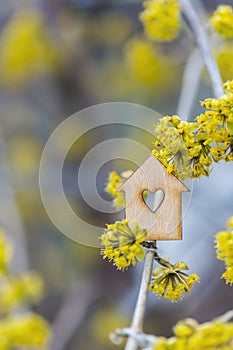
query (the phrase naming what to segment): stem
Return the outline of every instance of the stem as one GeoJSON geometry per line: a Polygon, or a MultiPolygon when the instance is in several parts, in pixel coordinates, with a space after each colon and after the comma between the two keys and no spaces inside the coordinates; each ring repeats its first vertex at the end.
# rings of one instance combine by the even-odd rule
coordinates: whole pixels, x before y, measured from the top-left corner
{"type": "MultiPolygon", "coordinates": [[[[145,259],[140,288],[134,313],[133,316],[131,325],[131,329],[135,331],[136,332],[142,332],[143,325],[143,321],[145,312],[146,303],[148,295],[148,289],[150,282],[150,281],[153,265],[155,253],[153,250],[148,250],[146,253],[145,259]]],[[[137,341],[134,336],[130,336],[127,341],[126,345],[125,350],[135,350],[138,348],[137,341]]]]}
{"type": "Polygon", "coordinates": [[[182,10],[188,22],[194,36],[197,45],[203,58],[211,83],[215,97],[218,98],[222,97],[224,94],[224,90],[222,87],[222,80],[218,68],[217,64],[214,57],[212,53],[211,47],[209,43],[209,39],[204,27],[197,13],[190,0],[179,0],[182,7],[182,10]]]}

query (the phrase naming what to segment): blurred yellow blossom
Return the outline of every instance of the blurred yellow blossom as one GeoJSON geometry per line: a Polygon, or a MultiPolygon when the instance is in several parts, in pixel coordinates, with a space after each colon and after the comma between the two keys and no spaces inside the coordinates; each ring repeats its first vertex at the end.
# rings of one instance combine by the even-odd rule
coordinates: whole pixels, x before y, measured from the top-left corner
{"type": "Polygon", "coordinates": [[[161,81],[165,71],[165,65],[164,58],[162,54],[152,43],[147,40],[139,38],[135,38],[127,42],[125,49],[125,55],[126,65],[133,76],[138,80],[145,84],[153,84],[161,81]]]}
{"type": "Polygon", "coordinates": [[[233,342],[232,338],[233,330],[233,322],[229,322],[232,317],[232,312],[230,311],[224,315],[212,320],[212,321],[200,324],[195,320],[190,318],[179,321],[173,328],[174,334],[172,338],[157,337],[154,343],[154,350],[168,350],[172,349],[183,350],[205,349],[212,350],[231,350],[233,347],[233,342]]]}
{"type": "Polygon", "coordinates": [[[231,217],[230,217],[227,223],[227,227],[231,229],[233,229],[233,216],[231,217]]]}
{"type": "Polygon", "coordinates": [[[174,334],[178,337],[188,337],[192,335],[195,331],[198,325],[198,323],[196,320],[189,318],[178,322],[173,328],[174,334]]]}
{"type": "Polygon", "coordinates": [[[221,5],[214,11],[213,15],[210,20],[212,25],[216,31],[220,34],[223,39],[232,39],[233,37],[233,8],[229,5],[221,5]]]}
{"type": "Polygon", "coordinates": [[[0,231],[0,276],[5,274],[7,270],[7,266],[11,258],[12,254],[12,252],[10,246],[4,237],[4,234],[1,228],[0,231]]]}
{"type": "Polygon", "coordinates": [[[11,350],[20,347],[25,348],[37,348],[44,349],[47,347],[50,337],[50,328],[46,321],[41,316],[31,313],[25,315],[22,311],[26,305],[37,303],[41,299],[43,292],[43,284],[42,280],[38,274],[33,272],[26,272],[18,276],[9,273],[7,266],[10,261],[11,256],[10,251],[1,231],[0,232],[0,266],[1,270],[0,283],[0,312],[1,316],[0,321],[0,350],[11,350]],[[16,313],[17,308],[21,310],[19,316],[16,313]]]}
{"type": "Polygon", "coordinates": [[[92,317],[92,321],[91,324],[95,338],[99,340],[102,343],[109,345],[111,341],[110,340],[109,336],[116,328],[123,327],[127,325],[129,321],[127,317],[119,310],[111,307],[105,307],[100,310],[92,317]]]}
{"type": "Polygon", "coordinates": [[[28,313],[30,314],[9,316],[9,317],[5,319],[0,321],[0,349],[9,350],[17,347],[30,348],[41,348],[45,349],[48,346],[50,338],[50,331],[49,326],[43,318],[38,315],[32,313],[28,313]]]}
{"type": "Polygon", "coordinates": [[[1,34],[0,43],[0,64],[1,82],[5,84],[16,85],[32,79],[38,74],[50,72],[57,68],[60,60],[59,51],[54,41],[49,34],[46,28],[46,23],[41,13],[33,10],[29,11],[26,10],[14,13],[6,25],[1,34]]]}
{"type": "Polygon", "coordinates": [[[223,80],[225,81],[233,79],[233,47],[232,43],[227,43],[225,46],[215,49],[215,55],[220,72],[223,80]]]}
{"type": "Polygon", "coordinates": [[[151,101],[158,100],[163,96],[167,96],[174,93],[173,82],[176,81],[177,85],[177,90],[180,85],[180,74],[183,68],[182,63],[177,54],[177,52],[170,49],[168,54],[164,52],[162,47],[143,38],[136,36],[127,41],[124,46],[123,57],[115,58],[108,58],[104,63],[99,65],[97,77],[93,77],[92,88],[100,94],[109,97],[109,99],[116,98],[125,100],[128,99],[137,99],[138,103],[146,105],[151,103],[151,101]],[[98,90],[99,79],[103,79],[103,84],[102,88],[98,90]]]}
{"type": "Polygon", "coordinates": [[[1,312],[9,312],[23,304],[34,304],[38,302],[42,298],[43,294],[43,282],[39,275],[33,272],[28,272],[16,277],[11,277],[13,276],[3,278],[0,281],[0,308],[1,312]]]}
{"type": "Polygon", "coordinates": [[[18,176],[22,175],[24,177],[33,173],[37,172],[42,151],[42,147],[40,143],[36,138],[28,137],[22,137],[20,138],[14,137],[9,144],[7,151],[8,158],[10,167],[13,172],[17,172],[18,176]]]}
{"type": "Polygon", "coordinates": [[[126,179],[132,174],[132,171],[129,170],[122,173],[121,176],[114,171],[113,171],[109,174],[108,181],[105,188],[106,192],[107,192],[112,195],[114,199],[113,201],[113,205],[117,208],[123,208],[125,205],[125,201],[124,194],[123,192],[119,192],[117,191],[120,186],[124,181],[126,179]]]}
{"type": "Polygon", "coordinates": [[[143,3],[145,9],[140,15],[140,19],[143,23],[146,35],[151,39],[159,41],[170,41],[177,38],[181,29],[181,20],[180,5],[178,1],[174,0],[148,0],[143,3]]]}

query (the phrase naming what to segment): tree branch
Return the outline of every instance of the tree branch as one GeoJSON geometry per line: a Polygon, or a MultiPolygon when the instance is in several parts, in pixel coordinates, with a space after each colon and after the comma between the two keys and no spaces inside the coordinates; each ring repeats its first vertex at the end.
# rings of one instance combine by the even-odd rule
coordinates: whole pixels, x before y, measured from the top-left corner
{"type": "Polygon", "coordinates": [[[188,120],[189,120],[192,108],[198,89],[200,83],[203,66],[203,61],[199,51],[196,47],[190,55],[188,59],[184,68],[182,85],[177,110],[177,115],[188,120]]]}
{"type": "MultiPolygon", "coordinates": [[[[146,253],[144,264],[140,288],[135,309],[134,314],[132,319],[131,328],[132,329],[136,332],[142,332],[144,315],[145,313],[146,304],[148,295],[148,289],[150,282],[153,265],[154,260],[155,252],[154,250],[148,250],[146,253]]],[[[126,344],[125,350],[136,350],[138,346],[138,342],[136,338],[132,335],[128,338],[128,340],[126,344]]]]}
{"type": "Polygon", "coordinates": [[[186,18],[191,29],[197,45],[200,50],[205,65],[210,79],[214,94],[216,98],[220,98],[224,94],[224,90],[222,86],[222,80],[218,68],[216,61],[212,53],[211,47],[209,43],[209,39],[206,32],[204,27],[195,9],[190,0],[179,0],[180,4],[181,4],[183,13],[186,18]]]}

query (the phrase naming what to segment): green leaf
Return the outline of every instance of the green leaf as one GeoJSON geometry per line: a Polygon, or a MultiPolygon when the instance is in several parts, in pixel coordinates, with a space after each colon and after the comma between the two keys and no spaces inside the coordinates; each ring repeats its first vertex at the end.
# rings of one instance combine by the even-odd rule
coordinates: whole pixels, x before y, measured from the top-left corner
{"type": "Polygon", "coordinates": [[[137,253],[136,258],[141,261],[143,260],[145,256],[145,252],[143,248],[143,247],[140,246],[140,251],[137,253]]]}
{"type": "Polygon", "coordinates": [[[181,261],[178,262],[173,265],[174,270],[189,270],[188,266],[186,265],[187,264],[181,261]]]}
{"type": "Polygon", "coordinates": [[[164,274],[164,276],[167,269],[162,267],[159,267],[155,269],[152,273],[152,274],[154,277],[158,277],[164,274]]]}

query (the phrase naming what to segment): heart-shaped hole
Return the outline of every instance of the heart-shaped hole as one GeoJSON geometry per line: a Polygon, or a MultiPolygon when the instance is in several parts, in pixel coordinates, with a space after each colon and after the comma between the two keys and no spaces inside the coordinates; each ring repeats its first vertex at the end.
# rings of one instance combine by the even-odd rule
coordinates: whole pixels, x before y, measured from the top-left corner
{"type": "Polygon", "coordinates": [[[148,190],[144,190],[142,193],[142,196],[143,200],[147,206],[151,211],[151,212],[155,213],[158,208],[159,208],[163,201],[165,196],[165,194],[163,190],[160,189],[154,192],[154,193],[148,190]]]}

